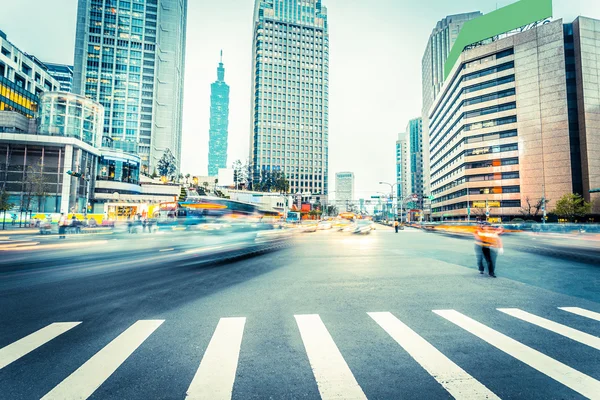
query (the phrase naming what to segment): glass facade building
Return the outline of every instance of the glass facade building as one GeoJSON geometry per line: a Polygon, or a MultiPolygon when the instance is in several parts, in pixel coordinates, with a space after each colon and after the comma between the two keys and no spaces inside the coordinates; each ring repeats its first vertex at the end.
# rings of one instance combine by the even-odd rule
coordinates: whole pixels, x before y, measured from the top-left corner
{"type": "Polygon", "coordinates": [[[229,86],[224,82],[225,69],[221,58],[217,71],[217,80],[211,86],[210,130],[209,133],[208,176],[217,176],[219,168],[227,168],[228,130],[229,100],[229,86]]]}
{"type": "Polygon", "coordinates": [[[187,0],[78,0],[73,91],[99,102],[105,109],[103,134],[113,139],[113,146],[117,149],[139,154],[143,172],[151,173],[164,152],[169,148],[179,164],[181,152],[183,90],[187,0]]]}
{"type": "Polygon", "coordinates": [[[329,44],[327,10],[320,0],[256,0],[255,6],[253,40],[253,69],[252,90],[253,98],[251,119],[250,156],[255,181],[259,180],[261,170],[282,171],[290,182],[290,191],[297,193],[310,193],[314,195],[324,195],[328,194],[329,44]]]}
{"type": "Polygon", "coordinates": [[[73,137],[97,148],[101,147],[102,142],[103,122],[104,110],[101,105],[85,97],[70,93],[60,92],[45,92],[40,98],[40,116],[38,122],[38,134],[73,137]]]}
{"type": "Polygon", "coordinates": [[[51,63],[44,62],[48,69],[48,73],[52,75],[60,84],[60,91],[65,92],[72,92],[73,78],[73,66],[51,63]]]}
{"type": "Polygon", "coordinates": [[[38,116],[39,98],[44,91],[51,91],[59,89],[59,82],[54,79],[47,71],[47,67],[34,57],[28,55],[20,50],[7,40],[7,36],[0,30],[0,111],[15,111],[29,118],[34,118],[38,116]]]}

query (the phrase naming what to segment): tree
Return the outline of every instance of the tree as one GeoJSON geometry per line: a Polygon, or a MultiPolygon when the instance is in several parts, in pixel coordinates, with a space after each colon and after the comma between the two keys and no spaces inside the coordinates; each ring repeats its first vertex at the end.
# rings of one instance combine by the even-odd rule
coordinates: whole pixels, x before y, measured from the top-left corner
{"type": "Polygon", "coordinates": [[[324,208],[325,215],[330,216],[334,216],[338,215],[338,210],[336,206],[334,205],[326,205],[324,208]]]}
{"type": "Polygon", "coordinates": [[[583,199],[583,197],[578,194],[566,194],[556,202],[555,210],[554,208],[553,213],[560,217],[563,217],[569,221],[573,221],[577,217],[583,217],[591,212],[591,204],[583,199]]]}
{"type": "Polygon", "coordinates": [[[163,154],[157,165],[158,172],[160,176],[165,177],[171,180],[174,180],[176,171],[177,171],[177,166],[175,158],[172,153],[170,149],[167,149],[163,154]]]}
{"type": "MultiPolygon", "coordinates": [[[[534,219],[539,215],[543,207],[544,200],[541,198],[534,202],[533,204],[531,199],[527,196],[525,199],[525,205],[520,208],[519,212],[524,218],[529,220],[534,219]]],[[[550,199],[546,199],[546,203],[548,203],[550,199]]]]}
{"type": "Polygon", "coordinates": [[[10,197],[9,193],[3,189],[1,190],[0,191],[0,211],[2,211],[3,215],[3,230],[4,228],[6,216],[6,211],[9,211],[13,206],[14,205],[9,202],[9,197],[10,197]]]}
{"type": "Polygon", "coordinates": [[[232,167],[234,174],[234,180],[235,188],[237,189],[240,184],[244,182],[245,178],[245,168],[242,163],[239,159],[233,163],[232,167]]]}
{"type": "Polygon", "coordinates": [[[187,192],[184,186],[182,184],[178,200],[180,202],[184,202],[187,198],[187,192]]]}

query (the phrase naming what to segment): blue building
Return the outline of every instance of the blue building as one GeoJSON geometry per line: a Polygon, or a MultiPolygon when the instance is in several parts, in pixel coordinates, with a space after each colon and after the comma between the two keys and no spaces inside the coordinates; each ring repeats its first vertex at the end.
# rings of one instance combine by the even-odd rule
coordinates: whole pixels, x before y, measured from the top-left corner
{"type": "Polygon", "coordinates": [[[229,105],[229,95],[230,89],[224,80],[225,71],[221,53],[221,57],[217,71],[217,80],[211,86],[211,100],[210,119],[208,167],[208,176],[217,176],[220,168],[227,168],[228,123],[229,105]]]}
{"type": "Polygon", "coordinates": [[[424,192],[423,179],[423,132],[422,119],[421,117],[410,120],[406,128],[406,135],[408,158],[408,164],[407,179],[408,183],[407,192],[409,194],[413,194],[418,196],[418,202],[409,204],[413,208],[422,208],[422,201],[424,192]]]}

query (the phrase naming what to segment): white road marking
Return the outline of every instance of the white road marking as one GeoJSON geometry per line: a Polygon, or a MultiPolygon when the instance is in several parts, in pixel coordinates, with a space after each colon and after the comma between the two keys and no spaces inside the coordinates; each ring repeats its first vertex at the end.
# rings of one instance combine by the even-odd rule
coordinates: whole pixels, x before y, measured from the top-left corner
{"type": "Polygon", "coordinates": [[[586,397],[591,398],[597,398],[600,391],[600,381],[594,379],[544,354],[521,343],[474,320],[454,310],[434,310],[435,313],[464,329],[495,347],[568,387],[586,397]]]}
{"type": "Polygon", "coordinates": [[[186,399],[191,400],[202,400],[200,399],[220,400],[231,399],[233,387],[235,379],[239,356],[246,318],[240,317],[238,318],[221,318],[206,350],[199,367],[188,389],[186,399]]]}
{"type": "Polygon", "coordinates": [[[559,309],[575,314],[592,319],[598,321],[600,321],[600,313],[595,312],[587,310],[582,308],[576,307],[558,307],[559,309]]]}
{"type": "Polygon", "coordinates": [[[8,365],[22,357],[60,335],[80,324],[82,322],[65,322],[61,323],[53,323],[19,340],[8,345],[0,350],[0,369],[2,369],[8,365]]]}
{"type": "Polygon", "coordinates": [[[389,312],[376,312],[367,314],[376,322],[401,346],[441,385],[456,399],[500,399],[495,394],[453,362],[423,338],[389,312]]]}
{"type": "Polygon", "coordinates": [[[600,351],[600,338],[592,335],[550,320],[543,318],[516,308],[500,308],[497,310],[514,317],[538,326],[594,348],[600,351]]]}
{"type": "Polygon", "coordinates": [[[165,321],[163,320],[140,320],[135,323],[107,345],[43,397],[42,400],[55,400],[86,399],[92,395],[141,344],[165,321]]]}
{"type": "Polygon", "coordinates": [[[346,400],[355,399],[366,399],[364,392],[358,384],[344,359],[324,324],[318,315],[315,314],[311,315],[295,315],[295,317],[318,387],[322,400],[334,399],[338,400],[342,399],[346,400]]]}

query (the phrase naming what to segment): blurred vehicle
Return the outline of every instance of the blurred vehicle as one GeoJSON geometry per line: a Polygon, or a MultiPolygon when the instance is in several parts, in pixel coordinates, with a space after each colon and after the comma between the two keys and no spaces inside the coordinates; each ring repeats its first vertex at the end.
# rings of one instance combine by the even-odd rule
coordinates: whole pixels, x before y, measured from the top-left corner
{"type": "Polygon", "coordinates": [[[316,232],[318,228],[318,224],[314,221],[303,221],[300,226],[300,231],[304,233],[312,232],[316,232]]]}
{"type": "Polygon", "coordinates": [[[373,230],[372,225],[372,221],[364,220],[358,220],[355,224],[354,232],[352,233],[361,234],[368,234],[373,230]]]}
{"type": "Polygon", "coordinates": [[[333,224],[329,221],[320,221],[317,227],[318,230],[328,230],[332,229],[333,224]]]}
{"type": "Polygon", "coordinates": [[[286,223],[299,223],[300,221],[300,214],[299,212],[291,211],[287,213],[286,219],[286,223]]]}

